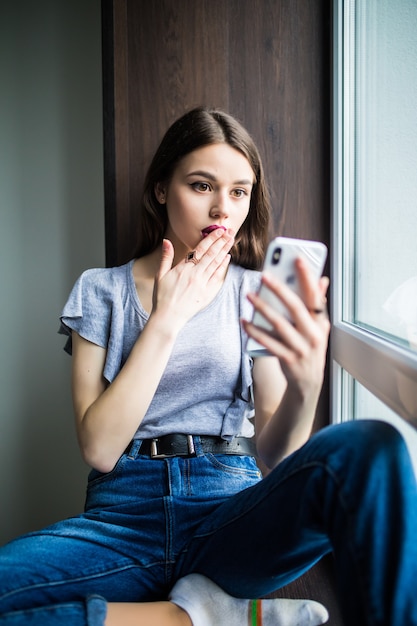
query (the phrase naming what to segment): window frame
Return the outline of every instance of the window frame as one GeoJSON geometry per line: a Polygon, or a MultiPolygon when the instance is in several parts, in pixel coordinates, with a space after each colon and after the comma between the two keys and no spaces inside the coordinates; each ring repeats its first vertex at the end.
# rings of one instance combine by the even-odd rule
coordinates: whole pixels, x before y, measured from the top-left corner
{"type": "Polygon", "coordinates": [[[352,123],[354,107],[354,93],[350,86],[354,84],[354,44],[355,40],[354,23],[355,0],[333,0],[333,139],[332,178],[331,271],[333,279],[331,305],[332,332],[331,337],[331,418],[334,423],[354,419],[354,379],[358,381],[396,413],[417,427],[417,353],[347,320],[353,319],[354,244],[354,128],[352,123]],[[399,380],[408,383],[412,401],[405,407],[398,385],[399,380]]]}

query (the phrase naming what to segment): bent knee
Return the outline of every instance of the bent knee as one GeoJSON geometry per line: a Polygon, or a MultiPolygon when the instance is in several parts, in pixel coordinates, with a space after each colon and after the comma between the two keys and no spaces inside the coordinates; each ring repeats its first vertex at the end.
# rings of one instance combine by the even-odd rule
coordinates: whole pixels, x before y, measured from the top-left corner
{"type": "Polygon", "coordinates": [[[374,464],[377,459],[387,462],[401,461],[408,452],[407,447],[402,436],[394,426],[384,421],[376,419],[361,419],[334,425],[319,431],[319,439],[323,438],[328,458],[331,456],[341,461],[343,456],[348,463],[356,463],[361,466],[374,464]]]}
{"type": "Polygon", "coordinates": [[[360,443],[362,447],[369,451],[394,451],[405,448],[405,443],[402,436],[395,426],[387,422],[380,419],[359,419],[351,422],[356,444],[360,443]]]}

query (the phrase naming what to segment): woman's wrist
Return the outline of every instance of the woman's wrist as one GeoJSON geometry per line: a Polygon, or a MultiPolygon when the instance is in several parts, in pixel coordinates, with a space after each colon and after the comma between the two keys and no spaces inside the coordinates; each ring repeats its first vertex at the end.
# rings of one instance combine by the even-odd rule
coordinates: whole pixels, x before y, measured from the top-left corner
{"type": "Polygon", "coordinates": [[[151,331],[162,338],[165,342],[174,343],[180,331],[185,324],[185,323],[175,319],[172,315],[167,312],[153,311],[149,318],[145,328],[147,332],[151,331]]]}
{"type": "Polygon", "coordinates": [[[285,394],[292,402],[296,406],[311,406],[313,403],[316,404],[320,395],[323,383],[323,380],[317,381],[312,381],[310,380],[304,384],[303,384],[298,381],[288,381],[288,382],[285,394]]]}

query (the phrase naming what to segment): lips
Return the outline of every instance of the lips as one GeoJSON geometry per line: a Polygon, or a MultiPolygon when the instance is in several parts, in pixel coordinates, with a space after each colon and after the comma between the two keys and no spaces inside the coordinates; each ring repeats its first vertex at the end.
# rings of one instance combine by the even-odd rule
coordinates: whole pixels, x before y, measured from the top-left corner
{"type": "Polygon", "coordinates": [[[204,238],[205,237],[209,235],[209,234],[215,230],[220,228],[226,231],[226,227],[221,225],[213,224],[215,225],[211,225],[205,228],[201,231],[204,238]]]}

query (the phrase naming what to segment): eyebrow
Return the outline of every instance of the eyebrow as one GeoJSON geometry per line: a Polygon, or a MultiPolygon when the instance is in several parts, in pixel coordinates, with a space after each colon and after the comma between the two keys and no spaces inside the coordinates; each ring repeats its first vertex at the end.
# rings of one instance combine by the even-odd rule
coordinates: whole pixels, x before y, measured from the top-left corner
{"type": "MultiPolygon", "coordinates": [[[[209,172],[202,170],[197,170],[191,172],[187,174],[187,177],[196,176],[201,176],[210,180],[214,182],[218,181],[217,180],[216,176],[209,172]]],[[[253,185],[254,181],[247,179],[241,179],[243,180],[238,180],[233,182],[234,185],[253,185]]]]}

